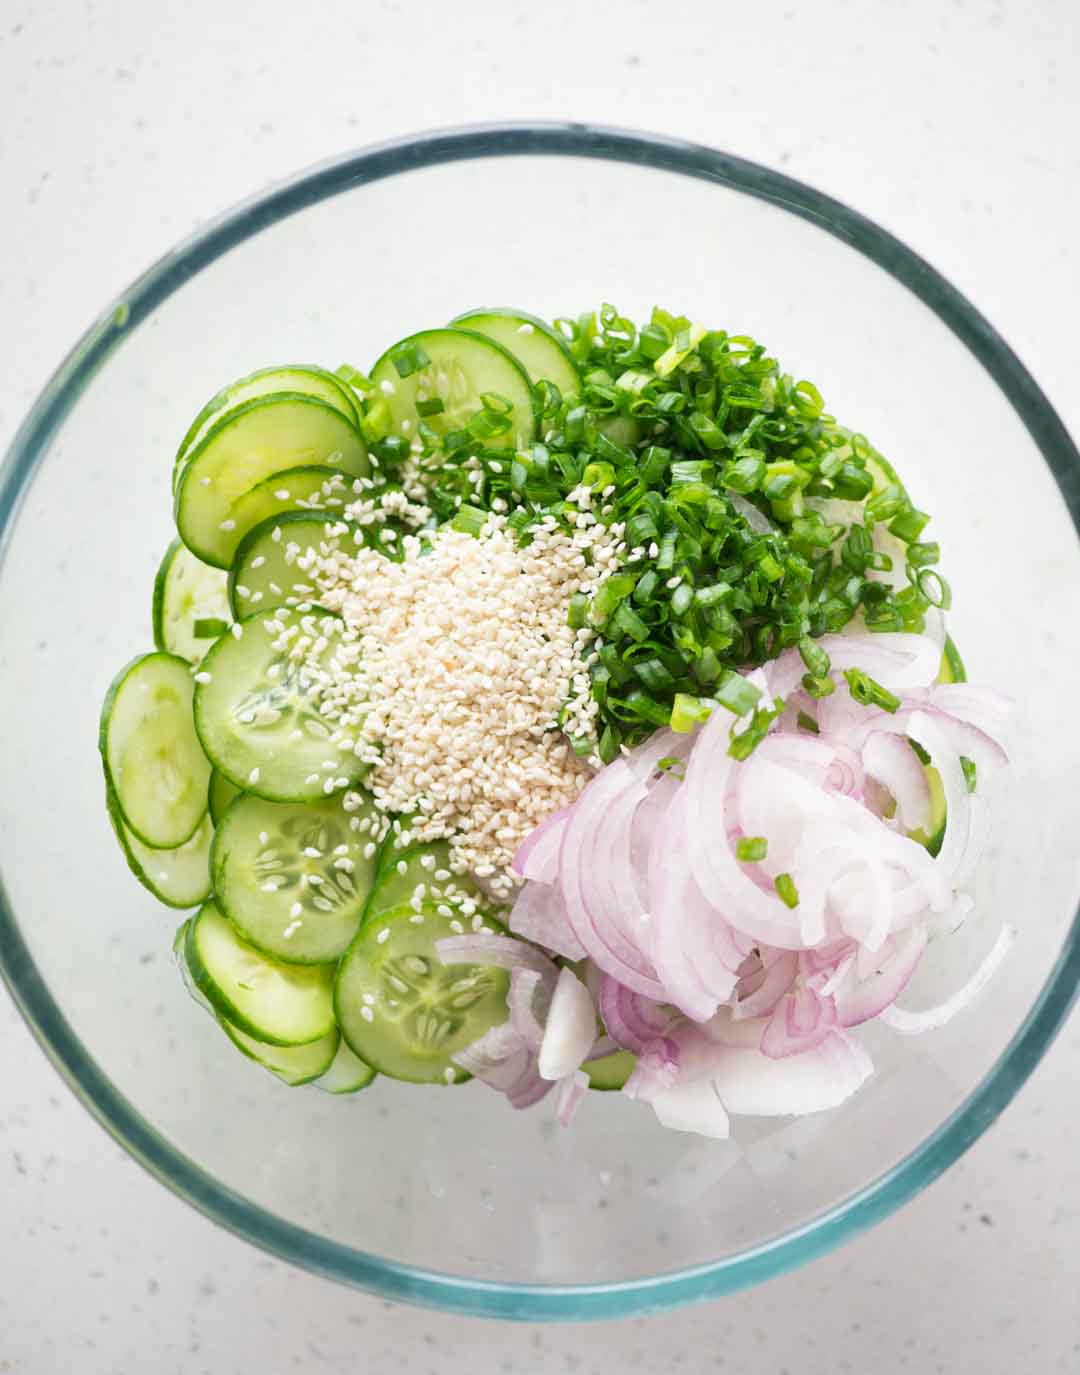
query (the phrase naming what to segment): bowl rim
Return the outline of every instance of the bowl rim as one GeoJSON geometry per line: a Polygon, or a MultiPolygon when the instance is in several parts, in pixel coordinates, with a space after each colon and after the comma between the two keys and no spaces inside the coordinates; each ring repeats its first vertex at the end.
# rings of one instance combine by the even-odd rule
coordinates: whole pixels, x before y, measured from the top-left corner
{"type": "MultiPolygon", "coordinates": [[[[663,1309],[736,1291],[812,1260],[889,1215],[953,1163],[994,1121],[1030,1075],[1066,1018],[1080,985],[1080,911],[1073,921],[1051,973],[1009,1046],[959,1107],[907,1156],[860,1190],[787,1233],[726,1259],[616,1283],[549,1285],[494,1282],[436,1272],[367,1254],[283,1220],[216,1181],[151,1126],[99,1068],[60,1011],[22,938],[0,875],[0,975],[45,1053],[83,1104],[113,1138],[164,1185],[225,1229],[293,1264],[384,1297],[469,1315],[534,1321],[608,1319],[663,1309]]],[[[676,173],[740,191],[809,221],[867,257],[925,303],[989,373],[1043,454],[1080,536],[1080,455],[1055,410],[1017,356],[974,306],[933,267],[884,228],[830,196],[763,165],[689,141],[590,123],[525,121],[442,128],[388,140],[321,162],[237,204],[189,236],[136,279],[93,323],[53,374],[16,433],[0,470],[0,564],[29,481],[78,396],[125,335],[202,268],[265,227],[336,194],[406,172],[462,160],[516,156],[558,156],[605,160],[676,173]]]]}

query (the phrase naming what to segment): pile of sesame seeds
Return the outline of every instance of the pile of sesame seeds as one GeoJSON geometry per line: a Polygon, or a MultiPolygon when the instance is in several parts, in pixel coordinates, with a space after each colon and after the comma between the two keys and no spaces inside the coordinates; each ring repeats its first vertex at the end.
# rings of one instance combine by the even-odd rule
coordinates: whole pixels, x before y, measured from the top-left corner
{"type": "MultiPolygon", "coordinates": [[[[492,514],[478,537],[448,528],[400,537],[398,562],[367,546],[348,553],[333,540],[300,554],[297,560],[320,605],[339,612],[345,621],[340,643],[321,682],[321,713],[373,768],[366,782],[381,813],[405,815],[412,841],[448,840],[452,870],[476,875],[497,899],[510,896],[515,882],[508,866],[522,840],[542,819],[574,800],[600,761],[595,753],[597,706],[590,693],[593,630],[567,625],[567,603],[576,592],[591,597],[625,554],[621,525],[605,526],[590,512],[588,492],[583,490],[571,530],[547,515],[519,542],[501,514],[492,514]],[[567,737],[586,742],[583,758],[567,737]]],[[[344,513],[360,522],[384,519],[386,495],[367,494],[344,513]]],[[[393,495],[393,515],[418,525],[420,507],[393,495]]]]}

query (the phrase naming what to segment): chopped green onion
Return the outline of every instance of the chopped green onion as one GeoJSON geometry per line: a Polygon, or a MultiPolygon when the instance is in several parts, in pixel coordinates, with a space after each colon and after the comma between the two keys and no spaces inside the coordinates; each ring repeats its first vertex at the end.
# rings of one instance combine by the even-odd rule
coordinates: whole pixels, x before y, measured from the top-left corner
{"type": "Polygon", "coordinates": [[[620,602],[634,590],[635,580],[632,575],[616,573],[609,577],[601,585],[593,597],[590,612],[592,622],[598,626],[606,622],[620,602]]]}
{"type": "Polygon", "coordinates": [[[675,697],[670,713],[670,728],[677,733],[689,733],[695,726],[708,720],[713,708],[713,703],[679,692],[675,697]]]}
{"type": "Polygon", "coordinates": [[[929,515],[913,508],[898,513],[889,523],[888,528],[890,532],[906,543],[910,544],[917,540],[928,523],[930,519],[929,515]]]}
{"type": "Polygon", "coordinates": [[[404,379],[430,365],[431,360],[420,344],[415,343],[406,343],[391,351],[390,358],[400,378],[404,379]]]}
{"type": "Polygon", "coordinates": [[[616,608],[611,618],[612,628],[620,631],[635,641],[639,643],[649,638],[649,627],[626,602],[622,602],[616,608]]]}
{"type": "Polygon", "coordinates": [[[588,605],[588,599],[584,594],[579,592],[572,595],[568,602],[567,615],[567,625],[572,629],[578,630],[586,625],[588,605]]]}
{"type": "Polygon", "coordinates": [[[489,513],[483,509],[463,504],[457,511],[450,523],[452,529],[475,537],[481,533],[489,518],[489,513]]]}
{"type": "Polygon", "coordinates": [[[774,888],[781,901],[790,909],[796,908],[799,903],[799,896],[797,888],[790,874],[783,873],[776,876],[774,880],[774,888]]]}
{"type": "Polygon", "coordinates": [[[737,673],[729,672],[725,679],[719,684],[714,693],[716,701],[730,711],[737,717],[742,717],[753,710],[761,697],[761,690],[737,673]]]}
{"type": "Polygon", "coordinates": [[[445,409],[443,399],[436,397],[426,399],[417,399],[414,404],[417,414],[422,417],[427,417],[443,413],[445,409]]]}
{"type": "Polygon", "coordinates": [[[675,682],[674,678],[660,659],[656,657],[638,661],[634,665],[634,670],[646,688],[652,693],[662,693],[672,688],[675,682]]]}
{"type": "Polygon", "coordinates": [[[911,543],[907,550],[907,561],[911,566],[918,568],[935,564],[940,560],[940,545],[936,542],[929,542],[925,543],[911,543]]]}
{"type": "Polygon", "coordinates": [[[764,478],[766,465],[762,459],[753,457],[744,457],[725,464],[720,475],[720,480],[723,487],[742,495],[747,495],[757,490],[764,478]]]}
{"type": "Polygon", "coordinates": [[[616,474],[613,466],[609,462],[589,463],[585,468],[582,477],[582,484],[594,491],[598,492],[603,490],[614,483],[616,474]]]}
{"type": "Polygon", "coordinates": [[[800,655],[810,675],[819,678],[825,678],[830,674],[831,662],[828,654],[808,636],[804,636],[799,639],[798,647],[800,655]]]}
{"type": "Polygon", "coordinates": [[[951,605],[951,592],[948,584],[944,578],[933,569],[923,569],[918,572],[915,582],[919,592],[931,606],[941,610],[948,610],[951,605]]]}
{"type": "Polygon", "coordinates": [[[766,858],[768,850],[768,843],[766,838],[760,837],[743,837],[736,842],[736,858],[742,862],[757,862],[766,858]]]}
{"type": "Polygon", "coordinates": [[[815,700],[819,700],[831,695],[835,690],[836,684],[830,676],[817,676],[807,673],[801,678],[801,686],[808,696],[815,700]]]}
{"type": "Polygon", "coordinates": [[[600,736],[597,751],[601,761],[605,764],[610,764],[620,754],[620,734],[612,724],[608,723],[600,736]]]}
{"type": "Polygon", "coordinates": [[[854,668],[843,671],[852,697],[861,706],[877,706],[890,713],[895,713],[900,705],[901,700],[861,670],[854,668]]]}
{"type": "Polygon", "coordinates": [[[804,711],[800,710],[797,716],[797,725],[799,729],[816,735],[820,733],[820,728],[816,720],[804,711]]]}

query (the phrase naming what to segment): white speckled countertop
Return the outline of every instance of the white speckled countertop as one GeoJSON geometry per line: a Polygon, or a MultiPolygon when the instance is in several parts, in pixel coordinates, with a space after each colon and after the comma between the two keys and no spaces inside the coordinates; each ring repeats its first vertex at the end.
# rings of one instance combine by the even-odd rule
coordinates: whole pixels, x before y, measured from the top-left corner
{"type": "MultiPolygon", "coordinates": [[[[372,0],[304,7],[271,0],[194,0],[166,7],[133,0],[5,0],[0,7],[0,335],[0,440],[6,440],[62,353],[108,298],[192,227],[240,197],[310,162],[373,140],[438,124],[513,117],[576,117],[682,134],[779,167],[857,205],[924,254],[980,306],[1032,368],[1074,433],[1080,432],[1074,317],[1080,294],[1080,9],[1070,0],[840,3],[755,5],[489,0],[458,5],[372,0]]],[[[1075,1123],[1080,1023],[1074,1020],[1009,1111],[956,1167],[899,1215],[821,1262],[743,1295],[670,1315],[588,1327],[511,1327],[398,1308],[291,1270],[212,1226],[148,1177],[85,1115],[0,993],[0,1372],[181,1375],[358,1370],[426,1375],[633,1371],[771,1375],[1072,1373],[1080,1368],[1080,1143],[1075,1123]]]]}

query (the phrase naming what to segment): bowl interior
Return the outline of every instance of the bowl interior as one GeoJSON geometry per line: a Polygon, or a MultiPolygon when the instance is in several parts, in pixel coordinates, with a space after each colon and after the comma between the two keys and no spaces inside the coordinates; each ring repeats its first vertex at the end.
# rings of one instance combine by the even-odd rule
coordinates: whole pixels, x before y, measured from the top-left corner
{"type": "MultiPolygon", "coordinates": [[[[476,158],[402,172],[366,185],[342,176],[337,193],[266,225],[198,270],[135,324],[72,400],[11,521],[0,577],[0,672],[5,768],[0,803],[0,863],[9,905],[34,967],[7,968],[17,986],[51,995],[85,1052],[142,1121],[188,1163],[168,1154],[159,1168],[182,1189],[190,1166],[213,1184],[200,1202],[217,1211],[228,1194],[231,1221],[261,1240],[268,1217],[311,1233],[278,1233],[292,1256],[404,1296],[416,1291],[409,1267],[453,1277],[442,1301],[491,1309],[489,1285],[624,1286],[613,1311],[664,1299],[650,1279],[720,1262],[726,1288],[792,1259],[782,1245],[902,1163],[965,1102],[1003,1054],[1049,978],[1077,907],[1080,743],[1073,710],[1080,688],[1080,625],[1072,609],[1080,562],[1076,529],[1042,454],[992,378],[935,313],[874,262],[819,226],[737,189],[651,166],[568,155],[476,158]],[[871,1027],[864,1039],[878,1067],[872,1082],[841,1110],[801,1120],[742,1120],[734,1140],[723,1144],[660,1130],[650,1111],[614,1095],[591,1094],[571,1132],[558,1130],[547,1107],[516,1115],[481,1085],[427,1092],[383,1081],[353,1100],[287,1089],[239,1057],[186,997],[169,956],[174,920],[132,881],[108,830],[96,746],[98,704],[116,667],[150,645],[150,591],[156,563],[170,535],[170,463],[191,415],[226,380],[280,360],[368,365],[389,342],[476,304],[518,303],[543,315],[572,314],[603,299],[640,318],[656,303],[764,341],[788,371],[817,382],[833,415],[866,434],[900,468],[917,503],[932,511],[955,601],[950,623],[973,678],[1002,686],[1017,699],[1012,770],[993,793],[994,835],[977,882],[977,914],[958,936],[934,949],[908,1001],[928,1002],[970,970],[1003,919],[1019,925],[1022,937],[989,993],[948,1028],[913,1042],[871,1027]]],[[[955,1141],[906,1168],[926,1179],[958,1149],[955,1141]]],[[[868,1199],[846,1209],[843,1227],[859,1226],[873,1209],[868,1199]]]]}

